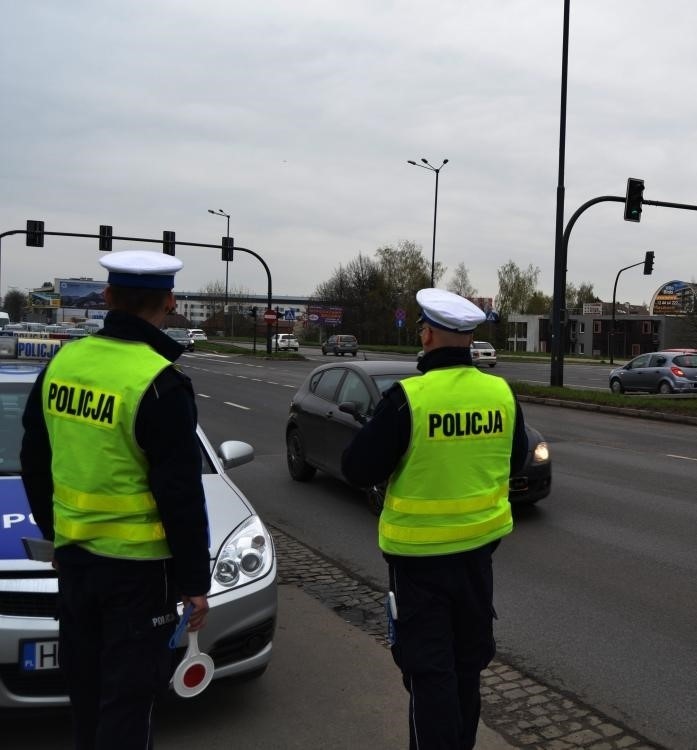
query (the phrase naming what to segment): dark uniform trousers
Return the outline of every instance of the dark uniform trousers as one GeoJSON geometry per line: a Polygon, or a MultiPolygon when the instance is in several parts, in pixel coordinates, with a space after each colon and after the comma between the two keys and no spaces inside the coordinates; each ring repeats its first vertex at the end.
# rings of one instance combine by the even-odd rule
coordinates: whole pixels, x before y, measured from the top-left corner
{"type": "Polygon", "coordinates": [[[167,561],[136,561],[98,558],[94,564],[73,564],[61,562],[59,566],[59,584],[60,666],[67,680],[74,721],[76,750],[146,750],[152,746],[151,717],[155,697],[165,691],[173,670],[172,653],[167,645],[177,625],[177,595],[167,570],[167,561]]]}
{"type": "Polygon", "coordinates": [[[393,658],[402,672],[404,684],[410,695],[409,708],[410,750],[470,750],[474,748],[480,712],[480,673],[494,657],[492,551],[499,545],[498,541],[468,552],[428,557],[385,555],[389,566],[390,589],[395,595],[398,616],[395,625],[395,641],[392,647],[393,658]]]}

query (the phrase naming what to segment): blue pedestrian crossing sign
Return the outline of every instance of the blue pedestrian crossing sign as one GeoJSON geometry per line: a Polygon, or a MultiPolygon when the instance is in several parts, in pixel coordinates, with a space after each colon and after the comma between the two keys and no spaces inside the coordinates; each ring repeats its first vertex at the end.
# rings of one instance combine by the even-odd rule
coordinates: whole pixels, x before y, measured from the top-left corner
{"type": "Polygon", "coordinates": [[[295,310],[291,309],[286,309],[284,313],[284,319],[287,321],[295,321],[295,310]]]}

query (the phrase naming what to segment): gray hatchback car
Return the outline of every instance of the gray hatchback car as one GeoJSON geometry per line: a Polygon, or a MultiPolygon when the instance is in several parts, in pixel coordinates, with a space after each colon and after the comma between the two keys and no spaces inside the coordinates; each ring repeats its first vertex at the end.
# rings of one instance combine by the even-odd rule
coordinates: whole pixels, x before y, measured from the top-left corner
{"type": "Polygon", "coordinates": [[[697,352],[693,350],[676,350],[645,353],[636,357],[623,366],[613,369],[609,375],[609,387],[612,392],[618,394],[633,391],[653,392],[663,394],[697,392],[697,352]]]}

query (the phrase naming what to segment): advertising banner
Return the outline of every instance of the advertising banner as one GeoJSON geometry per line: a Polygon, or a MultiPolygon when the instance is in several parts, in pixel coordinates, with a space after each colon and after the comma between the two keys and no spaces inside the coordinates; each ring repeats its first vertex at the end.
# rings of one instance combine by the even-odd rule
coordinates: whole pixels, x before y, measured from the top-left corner
{"type": "Polygon", "coordinates": [[[663,285],[658,289],[653,298],[651,303],[650,314],[655,315],[674,315],[695,312],[695,288],[697,285],[682,281],[674,280],[663,285]]]}
{"type": "Polygon", "coordinates": [[[55,308],[60,307],[60,296],[58,293],[38,291],[32,291],[30,294],[30,305],[34,308],[55,308]]]}
{"type": "Polygon", "coordinates": [[[343,308],[339,307],[318,305],[309,305],[307,308],[307,319],[311,325],[337,326],[341,325],[343,317],[343,308]]]}
{"type": "Polygon", "coordinates": [[[57,279],[56,287],[59,292],[61,300],[61,306],[65,308],[73,308],[82,310],[93,309],[106,309],[106,304],[104,299],[103,292],[107,284],[105,281],[99,281],[75,279],[57,279]]]}

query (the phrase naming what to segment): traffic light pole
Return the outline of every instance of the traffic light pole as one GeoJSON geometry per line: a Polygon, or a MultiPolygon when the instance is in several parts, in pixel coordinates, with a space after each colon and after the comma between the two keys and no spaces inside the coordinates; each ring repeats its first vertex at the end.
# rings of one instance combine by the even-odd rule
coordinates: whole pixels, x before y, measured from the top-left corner
{"type": "MultiPolygon", "coordinates": [[[[223,243],[216,245],[201,243],[187,242],[174,239],[174,232],[165,232],[162,239],[144,238],[121,236],[111,236],[110,240],[120,240],[134,242],[154,243],[161,244],[165,247],[170,244],[173,250],[175,245],[219,249],[223,249],[223,243]]],[[[235,246],[234,250],[249,254],[256,258],[264,267],[267,277],[267,309],[271,309],[272,303],[272,281],[269,267],[260,255],[249,249],[235,246]]],[[[43,246],[43,236],[58,236],[92,238],[98,239],[103,238],[103,234],[96,234],[43,231],[43,222],[41,222],[41,242],[37,246],[43,246]]],[[[10,230],[0,233],[0,248],[2,239],[7,236],[18,234],[29,235],[33,229],[29,228],[21,230],[10,230]]],[[[267,353],[271,355],[271,323],[267,324],[266,347],[267,353]]]]}
{"type": "Polygon", "coordinates": [[[610,335],[609,360],[610,364],[614,364],[614,359],[616,316],[616,290],[620,274],[624,271],[637,266],[644,264],[644,260],[640,262],[630,265],[619,270],[616,276],[613,289],[612,308],[612,322],[610,335]]]}
{"type": "MultiPolygon", "coordinates": [[[[551,358],[550,385],[554,386],[563,387],[563,368],[566,322],[565,298],[566,294],[566,278],[569,236],[574,225],[583,212],[594,205],[603,202],[615,202],[626,203],[626,197],[614,196],[601,196],[590,200],[580,206],[570,219],[565,229],[561,246],[555,252],[554,295],[553,300],[552,321],[551,358]]],[[[642,199],[642,204],[655,206],[697,211],[697,205],[642,199]]]]}

